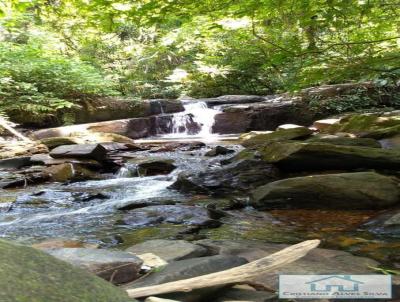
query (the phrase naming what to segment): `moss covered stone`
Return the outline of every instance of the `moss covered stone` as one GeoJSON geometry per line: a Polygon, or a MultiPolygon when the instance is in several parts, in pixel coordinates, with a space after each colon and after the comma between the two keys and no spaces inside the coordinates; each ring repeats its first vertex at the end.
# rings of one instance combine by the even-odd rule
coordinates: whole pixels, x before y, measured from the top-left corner
{"type": "Polygon", "coordinates": [[[256,134],[247,138],[245,137],[242,141],[242,145],[246,147],[256,146],[256,145],[268,143],[276,141],[283,141],[287,140],[304,138],[309,136],[314,132],[306,127],[298,127],[292,128],[279,130],[269,133],[264,133],[256,134]]]}
{"type": "Polygon", "coordinates": [[[18,245],[8,241],[0,240],[0,301],[9,302],[122,302],[131,302],[135,300],[128,298],[125,292],[117,288],[111,284],[91,274],[53,257],[43,252],[27,246],[18,245]]]}
{"type": "Polygon", "coordinates": [[[335,145],[326,143],[315,143],[297,142],[293,141],[291,142],[277,142],[266,145],[259,146],[256,150],[261,158],[269,163],[272,163],[285,170],[298,171],[336,169],[341,169],[345,170],[362,168],[373,169],[384,169],[395,170],[400,168],[400,150],[388,150],[368,147],[335,145]]]}

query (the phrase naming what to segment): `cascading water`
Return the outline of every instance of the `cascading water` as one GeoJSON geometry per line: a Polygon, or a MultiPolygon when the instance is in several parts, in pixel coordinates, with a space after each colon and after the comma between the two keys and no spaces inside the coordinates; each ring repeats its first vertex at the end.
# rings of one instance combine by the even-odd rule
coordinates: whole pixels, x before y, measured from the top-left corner
{"type": "Polygon", "coordinates": [[[212,132],[212,127],[214,123],[215,117],[220,111],[212,108],[209,108],[206,103],[202,101],[192,100],[183,100],[183,104],[185,111],[178,113],[173,115],[169,129],[170,129],[170,133],[160,133],[163,138],[185,138],[192,137],[207,138],[211,138],[215,136],[212,132]]]}

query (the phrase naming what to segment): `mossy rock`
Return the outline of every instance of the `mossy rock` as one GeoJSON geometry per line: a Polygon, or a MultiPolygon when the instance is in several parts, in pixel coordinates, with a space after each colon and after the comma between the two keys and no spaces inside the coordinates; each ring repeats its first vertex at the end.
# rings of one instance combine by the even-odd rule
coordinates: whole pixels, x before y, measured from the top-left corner
{"type": "Polygon", "coordinates": [[[261,209],[290,207],[297,208],[330,209],[380,209],[389,207],[398,203],[400,196],[399,181],[393,178],[372,172],[357,172],[355,173],[348,173],[315,175],[290,178],[281,180],[259,187],[252,192],[252,205],[261,209]]]}
{"type": "Polygon", "coordinates": [[[1,288],[0,295],[0,301],[9,302],[131,302],[136,300],[129,299],[124,291],[101,279],[83,270],[74,267],[43,252],[27,246],[18,245],[8,241],[0,240],[0,284],[1,288]]]}
{"type": "Polygon", "coordinates": [[[351,146],[359,146],[375,148],[381,148],[381,144],[376,140],[371,138],[357,138],[347,137],[325,136],[321,136],[317,135],[307,140],[307,142],[312,142],[327,143],[336,145],[351,146]]]}
{"type": "Polygon", "coordinates": [[[296,171],[325,170],[333,169],[340,170],[350,170],[363,168],[366,169],[381,169],[396,170],[400,168],[400,150],[388,150],[377,148],[354,146],[345,146],[322,143],[311,143],[290,141],[292,142],[277,142],[270,144],[259,146],[256,151],[263,160],[269,163],[275,164],[283,170],[296,171]]]}
{"type": "Polygon", "coordinates": [[[78,144],[77,140],[75,138],[71,137],[51,137],[49,138],[45,138],[40,141],[41,143],[45,145],[50,149],[56,148],[56,147],[64,145],[71,145],[78,144]]]}
{"type": "Polygon", "coordinates": [[[354,134],[359,137],[363,137],[379,139],[390,137],[395,135],[400,134],[400,116],[382,116],[375,114],[360,114],[358,115],[351,115],[341,119],[339,123],[333,125],[325,130],[325,132],[330,133],[345,132],[354,134]]]}
{"type": "Polygon", "coordinates": [[[281,141],[304,138],[309,136],[314,132],[306,127],[298,127],[296,128],[284,129],[275,131],[270,133],[264,133],[256,134],[247,138],[246,137],[243,139],[241,144],[246,147],[256,146],[256,145],[268,143],[276,141],[281,141]]]}

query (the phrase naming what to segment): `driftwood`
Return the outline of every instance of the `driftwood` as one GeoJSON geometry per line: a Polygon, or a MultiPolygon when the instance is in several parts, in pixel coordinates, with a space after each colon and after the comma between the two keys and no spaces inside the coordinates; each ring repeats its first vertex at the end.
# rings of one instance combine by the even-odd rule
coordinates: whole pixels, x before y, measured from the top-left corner
{"type": "Polygon", "coordinates": [[[0,117],[0,126],[7,130],[15,136],[26,142],[33,142],[29,138],[23,135],[17,131],[12,127],[9,125],[8,124],[8,123],[4,118],[0,117]]]}
{"type": "Polygon", "coordinates": [[[310,251],[318,246],[320,242],[319,240],[309,240],[286,248],[268,256],[241,266],[236,267],[231,269],[183,280],[165,283],[163,284],[127,290],[129,297],[134,298],[153,296],[159,294],[174,292],[189,292],[195,289],[204,288],[214,286],[225,285],[249,281],[259,275],[285,265],[303,257],[310,251]]]}

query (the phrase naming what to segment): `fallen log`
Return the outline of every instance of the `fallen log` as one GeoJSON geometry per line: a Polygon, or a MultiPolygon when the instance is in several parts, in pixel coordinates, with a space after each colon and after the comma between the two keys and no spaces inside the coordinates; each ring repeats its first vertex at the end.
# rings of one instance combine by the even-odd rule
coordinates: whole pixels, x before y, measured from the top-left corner
{"type": "Polygon", "coordinates": [[[241,266],[218,272],[200,276],[188,279],[170,282],[158,285],[150,286],[134,289],[128,289],[127,292],[130,298],[136,298],[145,297],[174,292],[189,292],[195,289],[239,283],[243,283],[251,280],[259,275],[285,265],[303,257],[310,251],[318,246],[320,242],[319,240],[308,240],[284,249],[268,256],[241,266]]]}
{"type": "Polygon", "coordinates": [[[23,135],[11,127],[8,123],[4,118],[0,117],[0,126],[7,130],[12,134],[17,137],[26,142],[33,142],[29,138],[23,135]]]}

